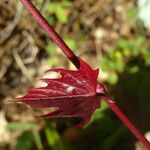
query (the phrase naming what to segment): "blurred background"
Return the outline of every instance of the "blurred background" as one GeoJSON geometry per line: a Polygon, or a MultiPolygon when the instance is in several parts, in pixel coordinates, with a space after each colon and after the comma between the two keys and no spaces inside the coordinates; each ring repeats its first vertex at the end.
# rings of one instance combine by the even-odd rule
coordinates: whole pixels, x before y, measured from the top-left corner
{"type": "MultiPolygon", "coordinates": [[[[92,117],[90,123],[82,129],[77,129],[73,127],[73,123],[68,121],[54,121],[47,119],[37,119],[32,116],[47,113],[46,109],[36,110],[22,104],[11,103],[10,100],[25,94],[28,88],[41,85],[37,84],[37,80],[42,77],[47,69],[54,67],[62,67],[68,69],[74,69],[73,65],[66,59],[60,50],[46,35],[33,18],[26,10],[18,0],[0,0],[0,150],[93,150],[144,150],[144,148],[102,100],[101,103],[101,108],[96,111],[92,117]]],[[[106,85],[108,92],[122,110],[135,124],[144,135],[150,140],[150,18],[150,0],[55,0],[34,0],[33,2],[43,15],[76,54],[88,62],[94,68],[100,68],[100,74],[98,80],[106,85]]]]}

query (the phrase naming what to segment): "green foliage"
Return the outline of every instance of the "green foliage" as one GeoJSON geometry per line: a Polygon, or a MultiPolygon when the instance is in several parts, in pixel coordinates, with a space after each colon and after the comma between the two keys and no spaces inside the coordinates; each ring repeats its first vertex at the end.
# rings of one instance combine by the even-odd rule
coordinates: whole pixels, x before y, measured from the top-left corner
{"type": "Polygon", "coordinates": [[[70,1],[64,1],[60,2],[51,2],[51,3],[47,5],[47,12],[52,13],[55,15],[58,21],[59,22],[64,24],[68,22],[68,13],[66,11],[67,8],[71,8],[72,6],[72,2],[70,1]]]}
{"type": "Polygon", "coordinates": [[[122,55],[121,51],[115,50],[117,51],[110,51],[107,56],[102,58],[101,61],[100,67],[103,68],[101,69],[109,73],[108,83],[109,82],[111,84],[116,84],[117,80],[118,82],[118,77],[117,73],[122,73],[124,70],[125,66],[123,54],[122,55]]]}
{"type": "Polygon", "coordinates": [[[139,38],[133,40],[121,39],[118,42],[118,49],[116,50],[112,50],[110,51],[101,59],[100,66],[102,69],[104,71],[109,73],[108,82],[108,83],[113,85],[117,83],[119,76],[119,74],[123,73],[126,70],[130,72],[131,73],[138,71],[138,66],[131,66],[133,67],[129,69],[129,67],[127,70],[127,63],[132,60],[137,59],[143,61],[145,61],[144,62],[146,66],[150,65],[150,50],[144,38],[143,37],[139,37],[139,38]]]}
{"type": "Polygon", "coordinates": [[[37,125],[35,123],[27,122],[13,122],[8,124],[7,128],[11,130],[18,131],[22,132],[22,133],[17,139],[16,150],[28,150],[32,149],[32,148],[35,143],[38,150],[43,150],[43,147],[40,135],[38,129],[37,125]]]}
{"type": "Polygon", "coordinates": [[[142,53],[143,59],[144,57],[145,64],[146,66],[150,66],[150,49],[143,49],[142,53]]]}
{"type": "Polygon", "coordinates": [[[127,15],[128,19],[136,19],[137,17],[138,12],[138,8],[136,6],[134,7],[127,12],[127,15]]]}
{"type": "Polygon", "coordinates": [[[37,126],[35,124],[28,122],[12,122],[8,124],[7,128],[12,130],[23,131],[31,130],[35,128],[37,126]]]}
{"type": "Polygon", "coordinates": [[[38,150],[43,150],[43,145],[41,139],[40,134],[35,128],[32,132],[33,137],[38,150]]]}
{"type": "Polygon", "coordinates": [[[118,47],[119,45],[119,47],[122,51],[125,56],[127,55],[125,54],[130,55],[126,57],[136,57],[140,55],[145,47],[146,47],[145,39],[142,37],[140,37],[136,39],[130,41],[126,39],[123,39],[119,40],[118,47]]]}
{"type": "Polygon", "coordinates": [[[51,65],[49,66],[55,67],[58,63],[58,58],[56,56],[56,49],[57,49],[56,45],[49,40],[47,40],[47,45],[45,47],[46,53],[47,51],[48,59],[48,63],[51,65]]]}
{"type": "Polygon", "coordinates": [[[124,133],[127,129],[124,125],[121,125],[113,131],[112,134],[107,137],[103,142],[101,146],[101,149],[104,150],[112,150],[112,149],[118,141],[123,135],[124,133]]]}
{"type": "MultiPolygon", "coordinates": [[[[21,131],[22,133],[17,139],[16,150],[25,150],[36,149],[41,150],[45,148],[45,143],[49,149],[56,150],[63,150],[68,148],[68,150],[81,149],[95,149],[110,150],[116,148],[116,143],[120,142],[120,140],[126,133],[127,129],[121,123],[117,118],[108,112],[108,108],[107,104],[101,101],[101,108],[96,110],[91,119],[91,123],[89,124],[83,129],[79,139],[76,139],[75,144],[69,143],[68,141],[67,145],[61,138],[59,130],[51,125],[51,123],[46,123],[44,129],[44,144],[41,140],[40,134],[35,123],[25,122],[14,122],[9,124],[8,127],[9,129],[17,131],[21,131]],[[36,147],[33,148],[34,144],[36,147]],[[92,144],[92,148],[90,147],[92,144]]],[[[107,82],[112,85],[116,85],[119,79],[120,74],[126,73],[129,77],[128,82],[124,81],[120,83],[123,88],[130,93],[134,94],[139,98],[139,102],[143,112],[149,112],[149,105],[145,105],[149,102],[149,91],[150,87],[149,72],[147,69],[142,69],[142,68],[150,66],[150,48],[146,41],[145,37],[138,37],[131,40],[122,38],[118,42],[118,47],[115,49],[110,51],[104,55],[100,61],[100,67],[103,71],[108,73],[109,77],[108,76],[107,82]],[[140,66],[140,61],[143,65],[144,62],[144,66],[140,66]],[[129,63],[133,61],[133,63],[129,63]]],[[[72,8],[72,1],[64,1],[50,2],[47,6],[44,11],[50,14],[47,18],[51,25],[56,25],[56,23],[62,24],[66,24],[68,21],[69,14],[67,10],[72,8]]],[[[48,56],[48,61],[52,68],[59,64],[59,56],[57,56],[57,47],[51,40],[47,40],[47,45],[45,46],[45,50],[48,56]]],[[[77,50],[79,44],[73,39],[69,37],[62,37],[72,50],[77,50]]],[[[135,7],[127,12],[127,17],[130,19],[136,19],[137,15],[137,8],[135,7]]],[[[69,126],[71,124],[65,123],[69,126]]]]}
{"type": "MultiPolygon", "coordinates": [[[[56,44],[54,44],[51,40],[47,40],[47,45],[45,47],[46,52],[48,56],[48,64],[49,62],[50,66],[54,67],[59,63],[58,59],[59,60],[58,56],[56,56],[57,52],[57,48],[56,44]]],[[[69,47],[70,49],[75,50],[77,49],[77,44],[75,40],[71,38],[67,37],[64,37],[64,40],[69,47]]]]}
{"type": "Polygon", "coordinates": [[[64,37],[64,40],[71,50],[75,51],[77,48],[77,43],[73,38],[69,37],[64,37]]]}
{"type": "MultiPolygon", "coordinates": [[[[65,24],[68,23],[69,13],[68,9],[69,11],[73,6],[73,2],[69,0],[61,0],[63,1],[53,2],[48,3],[44,9],[44,12],[48,14],[47,17],[47,19],[51,25],[55,25],[59,23],[61,24],[65,24]]],[[[55,67],[59,62],[58,60],[59,60],[57,56],[56,58],[57,48],[57,47],[51,40],[47,39],[47,43],[45,47],[46,52],[48,55],[48,63],[49,63],[51,67],[55,67]]],[[[63,38],[64,40],[70,48],[70,49],[75,50],[77,49],[77,44],[76,40],[72,39],[72,38],[67,36],[67,37],[64,36],[63,38]]]]}
{"type": "Polygon", "coordinates": [[[95,121],[100,119],[104,117],[105,117],[105,112],[108,108],[108,105],[103,101],[101,101],[101,109],[97,109],[93,115],[91,119],[91,121],[95,121]]]}
{"type": "Polygon", "coordinates": [[[33,145],[33,138],[31,132],[27,131],[25,132],[24,132],[17,138],[17,142],[15,150],[31,150],[33,145]]]}
{"type": "Polygon", "coordinates": [[[51,127],[52,126],[47,124],[47,127],[45,129],[45,133],[48,144],[52,149],[53,150],[64,150],[64,146],[63,145],[60,137],[59,134],[55,128],[51,127]]]}

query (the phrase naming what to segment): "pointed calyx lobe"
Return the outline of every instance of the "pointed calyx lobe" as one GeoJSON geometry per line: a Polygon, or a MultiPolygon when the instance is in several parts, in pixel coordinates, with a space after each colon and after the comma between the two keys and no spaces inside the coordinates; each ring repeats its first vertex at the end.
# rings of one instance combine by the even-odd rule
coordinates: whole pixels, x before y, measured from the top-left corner
{"type": "MultiPolygon", "coordinates": [[[[82,121],[76,126],[80,127],[84,126],[90,119],[91,115],[93,114],[96,109],[100,107],[100,105],[96,91],[97,87],[97,79],[99,71],[97,68],[97,70],[93,70],[87,63],[80,59],[80,69],[76,71],[75,70],[53,69],[47,71],[49,72],[51,71],[59,73],[61,76],[60,78],[52,79],[46,78],[40,79],[48,84],[46,85],[48,86],[39,88],[32,89],[28,91],[27,95],[17,99],[17,101],[20,101],[25,103],[33,107],[34,108],[45,108],[52,107],[57,108],[56,110],[45,115],[40,116],[38,117],[55,118],[68,118],[79,117],[82,121]]],[[[102,95],[104,91],[102,89],[102,95]]]]}

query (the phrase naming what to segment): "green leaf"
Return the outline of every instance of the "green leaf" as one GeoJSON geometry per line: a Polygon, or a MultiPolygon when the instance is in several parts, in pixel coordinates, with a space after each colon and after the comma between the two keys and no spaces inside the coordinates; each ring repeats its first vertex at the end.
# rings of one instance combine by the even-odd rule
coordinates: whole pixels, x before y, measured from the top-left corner
{"type": "Polygon", "coordinates": [[[54,57],[49,57],[48,60],[49,65],[52,67],[58,66],[57,65],[59,62],[57,57],[53,56],[54,57]]]}
{"type": "Polygon", "coordinates": [[[108,81],[111,85],[115,85],[116,84],[118,80],[118,76],[117,73],[113,72],[111,73],[110,74],[108,80],[108,81]]]}
{"type": "Polygon", "coordinates": [[[73,5],[74,4],[70,1],[65,1],[61,2],[61,5],[64,7],[69,8],[67,7],[72,7],[73,5]]]}
{"type": "Polygon", "coordinates": [[[131,56],[131,52],[130,49],[125,48],[125,50],[124,48],[122,52],[125,57],[127,57],[131,56]]]}
{"type": "Polygon", "coordinates": [[[54,13],[56,9],[60,4],[56,2],[51,2],[51,3],[47,5],[47,11],[54,13]]]}
{"type": "Polygon", "coordinates": [[[101,59],[100,66],[101,67],[103,71],[109,71],[109,72],[114,70],[115,66],[114,62],[110,59],[107,57],[105,57],[101,59]]]}
{"type": "Polygon", "coordinates": [[[145,62],[145,65],[149,66],[150,64],[150,49],[146,49],[142,51],[145,62]]]}
{"type": "Polygon", "coordinates": [[[131,47],[131,43],[126,39],[122,39],[118,41],[118,44],[119,48],[124,49],[130,49],[131,47]]]}
{"type": "Polygon", "coordinates": [[[13,123],[9,123],[7,127],[9,128],[7,129],[18,130],[31,130],[37,127],[36,126],[36,125],[32,123],[28,122],[11,122],[13,123]]]}
{"type": "Polygon", "coordinates": [[[32,131],[35,142],[38,150],[43,150],[44,149],[42,143],[39,132],[37,131],[39,130],[34,130],[32,131]]]}
{"type": "Polygon", "coordinates": [[[52,26],[55,25],[55,18],[52,16],[48,16],[47,19],[50,25],[51,24],[52,26]]]}
{"type": "Polygon", "coordinates": [[[55,9],[56,16],[59,22],[60,21],[62,23],[67,23],[68,19],[68,14],[66,13],[64,8],[60,6],[57,6],[56,11],[55,9]]]}
{"type": "Polygon", "coordinates": [[[138,11],[137,7],[134,7],[128,11],[127,14],[128,19],[135,19],[137,16],[138,11]]]}
{"type": "MultiPolygon", "coordinates": [[[[68,15],[66,11],[66,8],[68,8],[72,6],[72,2],[68,1],[63,1],[61,2],[52,2],[47,6],[46,11],[54,14],[59,22],[65,24],[63,23],[67,23],[68,19],[68,15]]],[[[48,17],[48,21],[53,24],[54,24],[55,20],[54,22],[54,17],[48,17]]]]}
{"type": "Polygon", "coordinates": [[[71,38],[65,38],[65,41],[67,45],[68,45],[71,50],[76,50],[77,48],[77,44],[75,40],[71,38]]]}
{"type": "Polygon", "coordinates": [[[115,67],[118,72],[121,73],[124,71],[125,66],[123,56],[121,52],[120,51],[116,51],[115,56],[115,67]]]}
{"type": "Polygon", "coordinates": [[[47,45],[46,45],[45,49],[49,57],[53,57],[56,53],[56,48],[57,48],[55,44],[54,44],[49,40],[47,45]]]}
{"type": "Polygon", "coordinates": [[[128,72],[132,74],[137,73],[139,70],[139,66],[131,66],[133,67],[129,68],[128,72]]]}
{"type": "Polygon", "coordinates": [[[120,126],[113,131],[112,134],[105,139],[102,144],[101,147],[102,150],[112,150],[113,149],[115,145],[123,135],[127,129],[126,126],[122,125],[120,126]]]}
{"type": "Polygon", "coordinates": [[[24,132],[17,138],[17,142],[15,150],[31,150],[33,145],[33,138],[31,132],[24,132]]]}
{"type": "Polygon", "coordinates": [[[108,105],[103,101],[101,101],[101,108],[96,110],[94,114],[92,116],[91,121],[98,120],[103,117],[105,116],[105,112],[108,108],[108,105]]]}
{"type": "Polygon", "coordinates": [[[49,145],[52,149],[53,150],[64,150],[64,148],[62,142],[58,133],[57,130],[56,130],[53,128],[49,126],[50,127],[45,128],[45,132],[47,141],[49,145]]]}

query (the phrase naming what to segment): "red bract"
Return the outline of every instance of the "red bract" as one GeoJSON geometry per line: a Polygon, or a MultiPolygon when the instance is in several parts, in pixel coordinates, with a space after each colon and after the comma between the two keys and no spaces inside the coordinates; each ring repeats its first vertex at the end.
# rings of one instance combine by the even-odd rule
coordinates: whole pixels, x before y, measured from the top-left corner
{"type": "MultiPolygon", "coordinates": [[[[82,60],[80,58],[80,69],[77,71],[71,70],[57,69],[53,69],[46,71],[49,72],[53,71],[61,74],[61,78],[53,79],[46,78],[42,79],[41,80],[47,83],[46,87],[37,88],[29,90],[27,95],[23,96],[25,97],[18,98],[18,101],[20,101],[32,106],[32,107],[37,108],[43,108],[52,107],[59,108],[55,111],[39,117],[58,118],[66,118],[79,117],[82,121],[76,126],[80,127],[84,126],[89,120],[91,116],[96,109],[100,107],[100,104],[98,99],[96,98],[98,97],[96,93],[97,83],[97,79],[99,70],[94,70],[86,63],[82,60]]],[[[101,91],[102,95],[105,92],[101,91]]]]}
{"type": "Polygon", "coordinates": [[[98,83],[96,85],[96,81],[98,74],[98,70],[92,70],[91,67],[75,55],[73,52],[66,44],[46,20],[35,7],[30,0],[20,0],[23,4],[29,11],[34,17],[40,25],[46,32],[50,38],[54,41],[66,56],[75,66],[79,71],[69,71],[62,69],[53,69],[48,71],[53,71],[58,72],[63,76],[58,79],[41,79],[48,84],[45,88],[40,88],[29,90],[27,95],[16,100],[23,102],[32,106],[33,107],[37,108],[50,107],[54,107],[59,108],[55,111],[41,117],[60,118],[65,118],[78,117],[82,119],[82,122],[77,126],[81,127],[85,125],[89,120],[91,116],[95,109],[99,107],[99,103],[97,97],[100,95],[113,111],[122,121],[139,140],[150,150],[150,143],[145,138],[133,124],[124,114],[118,107],[114,101],[108,96],[102,85],[98,83]]]}

